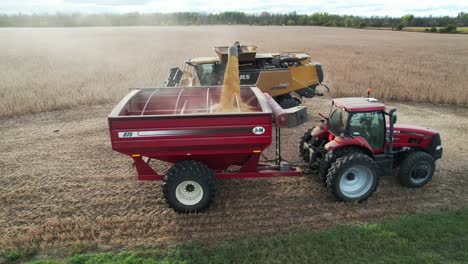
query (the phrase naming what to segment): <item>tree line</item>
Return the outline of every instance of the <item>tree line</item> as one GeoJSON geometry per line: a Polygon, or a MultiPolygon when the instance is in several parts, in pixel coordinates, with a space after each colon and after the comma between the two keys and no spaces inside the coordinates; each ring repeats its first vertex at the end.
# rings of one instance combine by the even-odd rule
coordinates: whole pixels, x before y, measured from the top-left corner
{"type": "Polygon", "coordinates": [[[386,16],[376,16],[366,17],[347,15],[337,15],[326,13],[300,14],[294,12],[283,14],[279,14],[264,12],[257,14],[249,14],[242,12],[225,12],[213,14],[190,12],[179,12],[177,13],[137,13],[115,14],[83,14],[79,13],[67,14],[60,13],[54,14],[6,14],[0,15],[0,27],[78,27],[101,26],[139,26],[174,25],[307,25],[341,27],[388,27],[400,29],[407,26],[416,27],[449,27],[447,26],[459,27],[468,26],[468,13],[462,12],[453,17],[445,16],[435,17],[437,16],[417,17],[410,14],[399,18],[386,16]]]}

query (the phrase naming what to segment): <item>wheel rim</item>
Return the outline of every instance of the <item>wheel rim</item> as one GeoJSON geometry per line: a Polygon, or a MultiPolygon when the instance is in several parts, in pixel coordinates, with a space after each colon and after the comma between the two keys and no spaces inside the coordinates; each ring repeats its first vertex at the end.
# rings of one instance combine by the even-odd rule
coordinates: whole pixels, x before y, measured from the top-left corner
{"type": "Polygon", "coordinates": [[[204,193],[202,188],[201,185],[194,181],[182,181],[176,188],[176,192],[175,192],[177,200],[183,204],[186,205],[194,205],[201,201],[202,198],[204,193]]]}
{"type": "Polygon", "coordinates": [[[355,166],[345,171],[343,175],[340,180],[339,186],[342,194],[350,198],[356,198],[362,196],[369,191],[373,183],[373,174],[370,169],[365,166],[358,165],[360,166],[355,166]]]}
{"type": "Polygon", "coordinates": [[[422,183],[423,182],[429,177],[431,170],[429,165],[425,162],[420,162],[414,166],[410,174],[411,181],[412,181],[416,184],[422,183]]]}

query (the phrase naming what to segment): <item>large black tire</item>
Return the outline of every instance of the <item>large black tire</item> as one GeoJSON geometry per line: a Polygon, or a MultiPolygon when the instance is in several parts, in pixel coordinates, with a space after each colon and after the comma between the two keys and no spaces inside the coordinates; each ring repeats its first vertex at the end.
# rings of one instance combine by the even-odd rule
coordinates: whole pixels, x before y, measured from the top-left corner
{"type": "Polygon", "coordinates": [[[323,158],[323,145],[325,142],[325,138],[319,138],[311,136],[312,129],[308,129],[301,138],[299,148],[299,153],[302,160],[308,163],[310,171],[318,172],[320,167],[320,163],[323,158]],[[306,143],[314,149],[314,152],[312,153],[313,157],[311,157],[311,153],[309,148],[305,148],[304,143],[306,143]]]}
{"type": "Polygon", "coordinates": [[[186,160],[177,163],[170,168],[164,177],[162,187],[164,197],[168,206],[177,212],[182,213],[200,212],[208,208],[215,197],[217,186],[213,171],[209,169],[206,165],[198,161],[186,160]]]}
{"type": "Polygon", "coordinates": [[[360,149],[356,147],[342,147],[344,148],[340,148],[330,151],[328,151],[320,164],[319,169],[319,179],[323,184],[326,188],[327,184],[326,185],[327,176],[328,172],[331,166],[338,158],[349,155],[353,153],[361,153],[360,149]]]}
{"type": "Polygon", "coordinates": [[[298,94],[303,97],[307,98],[311,98],[315,96],[315,92],[317,85],[313,85],[302,89],[296,90],[294,91],[298,94]]]}
{"type": "Polygon", "coordinates": [[[302,103],[301,102],[299,99],[290,97],[291,98],[285,98],[287,97],[280,99],[279,105],[284,109],[286,109],[298,106],[302,103]]]}
{"type": "Polygon", "coordinates": [[[304,148],[304,143],[311,141],[312,139],[311,133],[312,129],[308,129],[303,135],[301,138],[299,146],[299,151],[301,159],[306,162],[309,162],[310,158],[310,154],[309,150],[304,148]]]}
{"type": "Polygon", "coordinates": [[[377,174],[374,160],[364,153],[355,153],[339,158],[334,162],[328,172],[326,181],[329,192],[338,200],[348,202],[358,202],[367,199],[377,188],[379,182],[379,178],[377,174]]]}
{"type": "Polygon", "coordinates": [[[435,162],[433,157],[429,154],[425,152],[420,151],[416,151],[406,156],[406,157],[402,162],[400,167],[399,174],[400,183],[404,186],[412,188],[416,188],[421,187],[428,183],[432,179],[435,169],[435,162]]]}

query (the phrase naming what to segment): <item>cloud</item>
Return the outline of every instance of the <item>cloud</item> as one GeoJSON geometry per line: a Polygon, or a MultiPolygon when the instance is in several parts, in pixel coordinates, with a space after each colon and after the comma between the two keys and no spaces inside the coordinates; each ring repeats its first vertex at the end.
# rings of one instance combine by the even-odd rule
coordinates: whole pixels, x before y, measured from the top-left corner
{"type": "Polygon", "coordinates": [[[66,0],[62,1],[65,3],[80,4],[91,4],[108,5],[112,5],[110,6],[117,5],[126,5],[124,6],[131,5],[142,5],[146,4],[152,1],[148,0],[98,0],[100,1],[92,0],[66,0]]]}
{"type": "Polygon", "coordinates": [[[417,16],[426,16],[431,15],[438,16],[449,15],[453,16],[462,11],[468,11],[468,1],[452,0],[426,0],[422,1],[394,0],[305,0],[301,1],[279,0],[264,1],[260,0],[218,0],[214,1],[206,0],[85,0],[18,0],[16,1],[7,1],[0,6],[0,13],[53,13],[57,12],[112,13],[141,12],[145,13],[154,12],[183,12],[188,11],[209,13],[227,11],[240,11],[248,13],[259,13],[265,11],[273,13],[283,13],[295,11],[301,13],[328,12],[328,13],[367,16],[377,15],[382,16],[400,16],[411,13],[417,16]]]}

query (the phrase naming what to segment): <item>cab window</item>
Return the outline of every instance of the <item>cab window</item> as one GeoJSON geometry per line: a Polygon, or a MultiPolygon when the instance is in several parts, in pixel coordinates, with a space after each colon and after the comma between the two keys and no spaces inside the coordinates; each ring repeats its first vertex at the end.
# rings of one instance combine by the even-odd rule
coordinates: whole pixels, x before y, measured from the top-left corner
{"type": "Polygon", "coordinates": [[[352,113],[349,123],[349,131],[351,136],[361,136],[367,139],[370,145],[374,150],[379,149],[384,147],[385,135],[385,123],[384,114],[381,110],[377,112],[357,113],[352,113]]]}
{"type": "Polygon", "coordinates": [[[330,125],[330,129],[332,133],[338,136],[343,133],[345,132],[348,119],[348,113],[344,110],[340,108],[333,105],[331,110],[330,113],[329,123],[330,125]]]}
{"type": "Polygon", "coordinates": [[[200,65],[196,65],[195,68],[197,75],[201,85],[218,85],[222,84],[222,80],[223,78],[224,72],[222,68],[219,64],[202,64],[200,65]]]}

